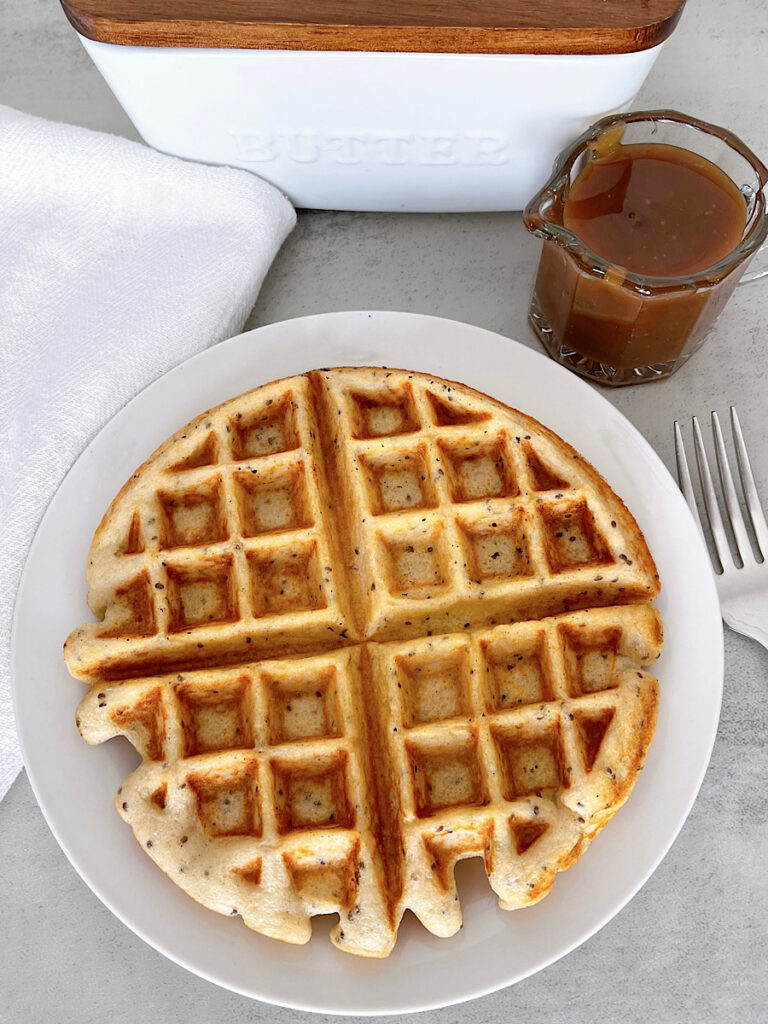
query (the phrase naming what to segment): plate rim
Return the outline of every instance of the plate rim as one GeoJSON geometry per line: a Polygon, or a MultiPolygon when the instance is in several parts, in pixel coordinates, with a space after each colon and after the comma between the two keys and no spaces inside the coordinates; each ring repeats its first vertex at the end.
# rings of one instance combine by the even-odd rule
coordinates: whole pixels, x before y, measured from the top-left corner
{"type": "Polygon", "coordinates": [[[559,948],[534,966],[488,983],[472,986],[462,995],[428,1001],[395,1003],[386,1009],[370,1009],[360,1005],[316,1005],[300,998],[280,998],[256,992],[223,979],[172,950],[116,908],[110,896],[91,877],[47,812],[47,797],[42,792],[34,767],[30,767],[28,742],[18,714],[19,645],[17,641],[23,600],[40,536],[48,529],[52,511],[71,476],[84,470],[84,464],[117,418],[129,415],[129,410],[155,390],[161,390],[192,364],[211,359],[214,352],[222,354],[256,335],[280,334],[292,324],[324,324],[375,318],[389,320],[401,327],[409,322],[429,322],[480,332],[513,348],[518,347],[548,372],[563,376],[578,397],[588,392],[591,400],[597,399],[609,418],[620,425],[673,485],[676,495],[690,517],[691,540],[700,544],[699,555],[709,564],[709,556],[681,494],[663,461],[639,430],[599,391],[537,351],[500,333],[462,321],[426,314],[384,310],[349,310],[300,316],[266,324],[234,336],[187,358],[146,385],[107,420],[77,457],[59,483],[36,529],[25,560],[14,601],[10,649],[12,672],[11,691],[18,738],[31,788],[49,829],[77,874],[119,921],[159,953],[190,972],[229,991],[289,1009],[346,1016],[385,1016],[428,1011],[458,1004],[499,991],[539,972],[591,939],[630,902],[660,865],[689,817],[710,762],[722,708],[724,661],[724,645],[719,604],[712,574],[709,613],[718,626],[719,643],[714,641],[712,683],[716,686],[711,732],[706,745],[706,756],[702,758],[682,814],[659,849],[651,865],[634,879],[627,892],[579,937],[559,948]]]}

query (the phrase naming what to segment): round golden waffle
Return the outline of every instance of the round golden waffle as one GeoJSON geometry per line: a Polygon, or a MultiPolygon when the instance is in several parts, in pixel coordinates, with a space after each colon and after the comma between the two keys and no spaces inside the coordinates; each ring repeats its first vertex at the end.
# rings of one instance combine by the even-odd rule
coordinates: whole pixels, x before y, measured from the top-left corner
{"type": "Polygon", "coordinates": [[[313,914],[340,913],[331,938],[340,949],[360,955],[385,957],[394,946],[402,914],[410,908],[434,935],[454,935],[462,920],[452,872],[457,859],[480,855],[503,908],[514,909],[539,900],[625,800],[642,765],[655,725],[659,685],[645,669],[661,652],[661,622],[650,602],[659,591],[655,566],[634,518],[595,470],[561,439],[530,418],[462,385],[406,371],[340,367],[267,384],[200,416],[159,448],[118,493],[95,535],[88,562],[89,605],[99,620],[77,628],[64,646],[69,671],[92,687],[78,709],[78,727],[89,744],[125,734],[143,758],[117,794],[117,807],[151,857],[182,889],[213,910],[240,916],[255,931],[291,942],[308,941],[313,914]]]}

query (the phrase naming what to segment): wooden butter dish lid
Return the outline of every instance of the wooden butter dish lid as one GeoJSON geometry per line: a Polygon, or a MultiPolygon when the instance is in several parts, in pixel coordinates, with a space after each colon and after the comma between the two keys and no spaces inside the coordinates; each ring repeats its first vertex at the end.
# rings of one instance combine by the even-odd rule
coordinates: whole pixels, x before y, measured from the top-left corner
{"type": "Polygon", "coordinates": [[[79,34],[94,40],[123,45],[155,46],[397,52],[583,54],[634,52],[654,47],[672,33],[686,0],[428,0],[256,0],[60,0],[67,16],[79,34]]]}

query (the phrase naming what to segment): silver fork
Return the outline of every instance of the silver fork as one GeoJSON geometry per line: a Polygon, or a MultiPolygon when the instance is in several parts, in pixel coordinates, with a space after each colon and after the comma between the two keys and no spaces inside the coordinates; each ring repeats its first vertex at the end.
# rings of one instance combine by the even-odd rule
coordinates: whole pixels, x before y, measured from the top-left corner
{"type": "MultiPolygon", "coordinates": [[[[730,415],[733,438],[742,490],[761,560],[756,559],[750,540],[734,482],[717,413],[712,411],[712,425],[716,457],[725,510],[735,544],[738,560],[733,555],[723,522],[697,418],[692,417],[694,446],[704,504],[717,556],[717,564],[713,565],[723,620],[734,630],[755,639],[768,649],[768,526],[758,495],[742,431],[735,408],[730,406],[730,415]]],[[[681,489],[703,536],[700,517],[688,467],[680,424],[676,420],[674,426],[678,476],[681,489]]]]}

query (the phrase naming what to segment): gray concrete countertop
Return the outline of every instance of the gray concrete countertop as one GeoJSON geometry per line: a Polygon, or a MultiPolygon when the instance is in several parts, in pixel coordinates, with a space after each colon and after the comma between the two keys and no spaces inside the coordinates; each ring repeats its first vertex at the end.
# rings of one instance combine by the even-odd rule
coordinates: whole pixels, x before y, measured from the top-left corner
{"type": "MultiPolygon", "coordinates": [[[[419,1016],[419,1022],[622,1022],[755,1022],[768,1020],[768,976],[765,951],[768,938],[768,818],[765,811],[768,651],[727,631],[725,697],[714,755],[697,803],[668,857],[629,906],[587,943],[556,964],[516,986],[468,1004],[419,1016]]],[[[132,935],[91,893],[56,846],[22,773],[0,807],[0,1021],[158,1021],[164,1024],[297,1020],[303,1015],[239,997],[186,973],[132,935]]],[[[473,323],[537,347],[525,318],[539,243],[524,232],[518,215],[385,215],[306,212],[275,261],[248,327],[311,313],[351,308],[396,309],[436,314],[473,323]]],[[[765,158],[768,153],[768,123],[764,111],[768,87],[768,5],[748,0],[692,0],[638,99],[636,107],[671,106],[730,127],[765,158]]],[[[648,439],[669,467],[673,465],[672,420],[737,403],[753,452],[758,485],[768,500],[768,421],[765,416],[768,363],[768,280],[740,287],[703,349],[670,381],[607,394],[648,439]]],[[[136,133],[81,48],[55,0],[0,0],[0,102],[42,115],[135,137],[136,133]]]]}

